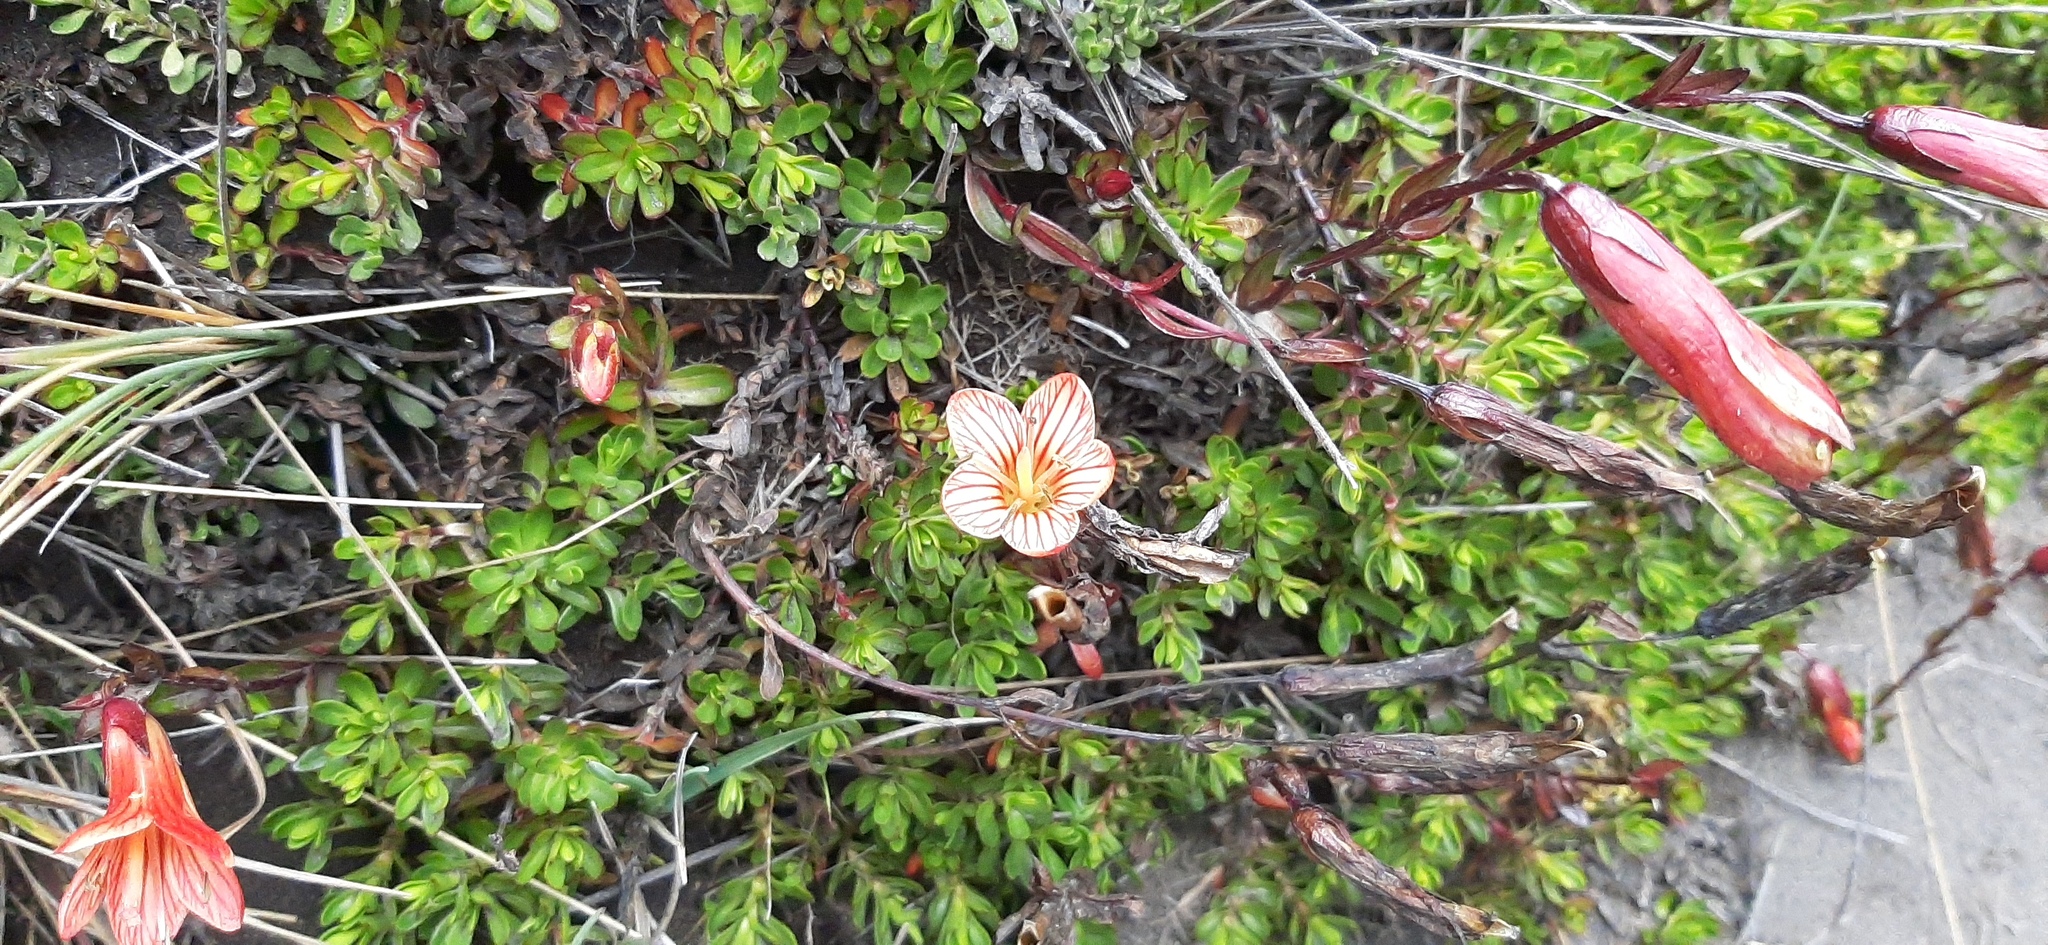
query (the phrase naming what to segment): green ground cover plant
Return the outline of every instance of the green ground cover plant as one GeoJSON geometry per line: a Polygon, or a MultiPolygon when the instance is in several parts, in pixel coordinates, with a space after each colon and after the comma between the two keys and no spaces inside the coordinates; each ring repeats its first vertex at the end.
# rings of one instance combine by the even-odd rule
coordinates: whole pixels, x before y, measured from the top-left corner
{"type": "MultiPolygon", "coordinates": [[[[1946,106],[2039,126],[2043,17],[1955,10],[1882,20],[1869,0],[1743,0],[1649,17],[1635,2],[1482,4],[1465,14],[1218,3],[675,0],[615,9],[537,0],[232,0],[222,6],[34,0],[35,29],[76,42],[74,69],[219,127],[152,190],[155,210],[51,203],[0,210],[0,543],[45,539],[143,589],[119,603],[19,617],[58,629],[3,642],[17,733],[42,745],[77,735],[63,704],[111,676],[166,719],[220,712],[278,790],[257,823],[305,872],[340,878],[298,931],[336,945],[626,941],[984,943],[1353,941],[1378,924],[1556,942],[1593,920],[1592,864],[1650,853],[1708,802],[1691,767],[1799,686],[1799,609],[1867,574],[1872,547],[2001,509],[2048,442],[2029,331],[1963,343],[1922,329],[1937,313],[1969,319],[2038,272],[2040,205],[1873,153],[1858,118],[1882,105],[1946,106]],[[1779,441],[1730,431],[1714,393],[1681,389],[1604,296],[1624,277],[1551,223],[1572,182],[1642,216],[1745,319],[1828,391],[1853,438],[1797,457],[1808,477],[1757,459],[1779,441]],[[1025,409],[1062,397],[1067,375],[1092,390],[1086,434],[1109,466],[1052,554],[965,526],[948,479],[983,463],[1029,499],[1027,461],[983,454],[957,407],[970,389],[1025,409]],[[1882,399],[1908,354],[1932,349],[2000,367],[1945,409],[1893,424],[1882,399]],[[1132,894],[1153,864],[1193,858],[1183,916],[1139,916],[1132,894]],[[132,608],[192,637],[192,669],[132,608]],[[95,667],[53,639],[123,661],[95,667]]],[[[38,125],[0,128],[0,198],[74,198],[28,157],[38,125]]],[[[1670,893],[1644,943],[1718,941],[1726,915],[1670,893]]],[[[1815,698],[1812,732],[1860,758],[1871,699],[1815,698]]],[[[76,825],[0,804],[15,834],[49,846],[76,825]]],[[[48,914],[6,918],[8,941],[57,941],[48,914]]]]}

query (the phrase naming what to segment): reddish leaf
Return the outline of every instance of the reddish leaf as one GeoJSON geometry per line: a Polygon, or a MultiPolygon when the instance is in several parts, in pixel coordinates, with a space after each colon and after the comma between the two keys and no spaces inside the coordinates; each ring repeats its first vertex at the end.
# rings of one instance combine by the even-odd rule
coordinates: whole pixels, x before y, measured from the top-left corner
{"type": "Polygon", "coordinates": [[[569,115],[570,107],[569,102],[560,94],[549,92],[539,96],[536,103],[536,108],[543,116],[552,121],[559,123],[564,122],[569,115]]]}
{"type": "Polygon", "coordinates": [[[1669,93],[1659,100],[1656,104],[1663,107],[1680,108],[1713,104],[1722,96],[1732,91],[1746,81],[1749,75],[1747,69],[1730,69],[1686,77],[1669,93]]]}
{"type": "Polygon", "coordinates": [[[1673,759],[1665,759],[1651,762],[1636,769],[1629,777],[1629,785],[1639,793],[1647,797],[1661,796],[1665,783],[1671,775],[1686,767],[1683,763],[1673,759]]]}
{"type": "Polygon", "coordinates": [[[630,134],[637,136],[640,130],[642,114],[651,102],[651,98],[648,92],[641,90],[633,93],[626,99],[621,111],[621,127],[630,134]]]}
{"type": "Polygon", "coordinates": [[[649,36],[643,44],[644,56],[650,73],[656,80],[675,75],[676,71],[667,53],[667,45],[661,38],[649,36]]]}
{"type": "Polygon", "coordinates": [[[1275,356],[1299,363],[1325,363],[1330,364],[1363,362],[1369,354],[1363,346],[1356,343],[1337,339],[1317,338],[1280,339],[1274,346],[1275,356]]]}
{"type": "Polygon", "coordinates": [[[1400,214],[1409,204],[1448,182],[1455,173],[1462,159],[1462,155],[1449,155],[1413,173],[1387,198],[1386,215],[1393,216],[1400,214]]]}
{"type": "Polygon", "coordinates": [[[1666,68],[1652,86],[1633,100],[1637,104],[1657,104],[1681,84],[1697,63],[1704,51],[1704,44],[1696,44],[1679,54],[1666,68]]]}
{"type": "Polygon", "coordinates": [[[1536,125],[1533,121],[1522,121],[1510,126],[1472,152],[1466,163],[1467,172],[1476,176],[1499,167],[1528,141],[1529,135],[1534,132],[1536,125]]]}
{"type": "Polygon", "coordinates": [[[1403,240],[1416,241],[1429,240],[1441,235],[1453,226],[1460,217],[1467,201],[1459,200],[1438,214],[1411,221],[1397,228],[1396,232],[1403,240]]]}

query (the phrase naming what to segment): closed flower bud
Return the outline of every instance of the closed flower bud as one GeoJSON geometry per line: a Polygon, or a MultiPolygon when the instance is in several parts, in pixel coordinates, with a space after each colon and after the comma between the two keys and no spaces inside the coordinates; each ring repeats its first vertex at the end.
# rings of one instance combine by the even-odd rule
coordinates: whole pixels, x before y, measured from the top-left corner
{"type": "Polygon", "coordinates": [[[616,329],[606,320],[590,320],[576,326],[567,357],[571,378],[584,398],[591,403],[602,405],[610,398],[619,376],[620,358],[616,329]]]}
{"type": "Polygon", "coordinates": [[[1810,660],[1805,675],[1809,708],[1820,721],[1831,743],[1841,757],[1850,764],[1860,763],[1864,753],[1864,735],[1861,721],[1855,715],[1852,701],[1841,677],[1833,666],[1818,660],[1810,660]]]}
{"type": "Polygon", "coordinates": [[[1615,328],[1629,347],[1697,409],[1703,421],[1738,457],[1790,488],[1804,488],[1830,471],[1833,449],[1852,447],[1852,436],[1833,393],[1810,365],[1736,310],[1703,273],[1640,216],[1586,185],[1547,183],[1541,224],[1565,270],[1593,307],[1615,328]]]}
{"type": "Polygon", "coordinates": [[[1936,106],[1884,106],[1871,114],[1863,134],[1876,151],[1928,176],[2033,207],[2048,208],[2048,130],[1997,121],[1970,111],[1936,106]]]}

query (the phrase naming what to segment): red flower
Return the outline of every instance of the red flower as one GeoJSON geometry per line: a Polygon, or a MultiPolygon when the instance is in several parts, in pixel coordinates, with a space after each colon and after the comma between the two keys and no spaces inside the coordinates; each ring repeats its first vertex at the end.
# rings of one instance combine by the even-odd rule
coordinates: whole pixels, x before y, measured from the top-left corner
{"type": "Polygon", "coordinates": [[[1697,408],[1704,422],[1740,458],[1791,488],[1804,488],[1830,471],[1834,447],[1852,447],[1852,436],[1834,395],[1810,365],[1735,310],[1709,280],[1644,219],[1589,186],[1548,183],[1540,220],[1565,270],[1591,303],[1641,358],[1697,408]]]}
{"type": "Polygon", "coordinates": [[[570,344],[568,359],[571,377],[583,397],[591,403],[601,405],[610,398],[618,378],[620,359],[616,329],[608,321],[594,318],[577,324],[570,344]]]}
{"type": "Polygon", "coordinates": [[[1863,132],[1868,143],[1880,153],[1929,176],[2029,206],[2048,208],[2048,130],[2001,122],[1964,110],[1933,106],[1884,106],[1872,113],[1863,132]]]}
{"type": "Polygon", "coordinates": [[[168,739],[161,725],[131,698],[108,698],[103,706],[103,754],[109,798],[108,814],[73,833],[56,851],[62,855],[86,850],[84,862],[65,891],[59,910],[59,937],[66,940],[78,935],[103,903],[106,908],[116,945],[162,945],[172,939],[189,914],[224,932],[241,928],[245,909],[241,889],[232,868],[233,854],[225,840],[199,818],[168,739]]]}
{"type": "Polygon", "coordinates": [[[1072,542],[1080,528],[1079,512],[1102,497],[1114,477],[1115,459],[1108,445],[1099,439],[1091,390],[1076,376],[1069,373],[1052,377],[1030,396],[1021,412],[1000,394],[972,389],[956,392],[948,402],[945,418],[960,463],[944,484],[941,495],[943,511],[961,532],[980,538],[1000,538],[1026,556],[1043,557],[1055,554],[1072,542]]]}

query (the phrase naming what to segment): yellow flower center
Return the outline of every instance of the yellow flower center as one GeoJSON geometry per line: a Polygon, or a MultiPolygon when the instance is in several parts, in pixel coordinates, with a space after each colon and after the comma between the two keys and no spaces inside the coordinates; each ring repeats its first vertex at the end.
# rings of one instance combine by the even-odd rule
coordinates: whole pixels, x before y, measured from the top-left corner
{"type": "Polygon", "coordinates": [[[1047,477],[1038,467],[1035,458],[1022,454],[1011,471],[1010,507],[1015,514],[1033,514],[1044,511],[1052,505],[1053,496],[1046,481],[1047,477]]]}

